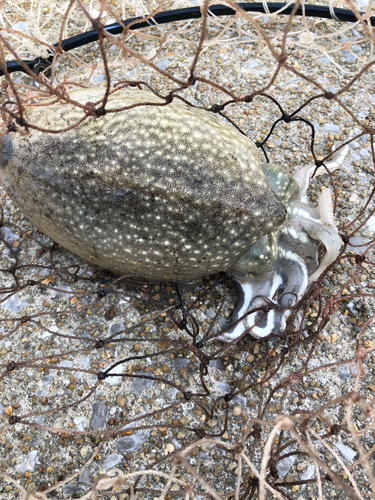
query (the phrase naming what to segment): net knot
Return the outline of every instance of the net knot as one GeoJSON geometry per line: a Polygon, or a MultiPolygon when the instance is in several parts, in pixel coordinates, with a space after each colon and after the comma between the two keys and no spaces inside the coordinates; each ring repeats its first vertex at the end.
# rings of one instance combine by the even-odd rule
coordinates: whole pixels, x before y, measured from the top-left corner
{"type": "Polygon", "coordinates": [[[97,341],[94,346],[96,349],[100,349],[101,348],[105,345],[105,341],[101,339],[97,341]]]}
{"type": "Polygon", "coordinates": [[[185,400],[188,401],[192,398],[192,393],[189,391],[187,391],[183,393],[185,400]]]}
{"type": "Polygon", "coordinates": [[[360,264],[364,262],[366,259],[367,258],[363,255],[359,255],[359,254],[354,257],[355,259],[356,264],[360,264]]]}
{"type": "Polygon", "coordinates": [[[17,116],[15,119],[17,124],[23,127],[26,127],[27,123],[25,119],[17,116]]]}
{"type": "Polygon", "coordinates": [[[17,129],[16,125],[12,122],[10,123],[8,123],[7,128],[9,132],[16,132],[17,130],[17,129]]]}
{"type": "Polygon", "coordinates": [[[348,244],[350,240],[349,236],[341,234],[340,236],[344,244],[348,244]]]}
{"type": "Polygon", "coordinates": [[[194,75],[192,74],[189,76],[187,81],[189,86],[194,86],[196,82],[196,79],[194,75]]]}
{"type": "Polygon", "coordinates": [[[13,425],[21,421],[21,418],[17,416],[13,416],[9,418],[9,424],[12,425],[13,425]]]}
{"type": "Polygon", "coordinates": [[[33,286],[38,285],[38,281],[30,279],[31,280],[27,280],[26,284],[30,286],[33,286]]]}
{"type": "Polygon", "coordinates": [[[98,118],[99,117],[104,116],[107,112],[104,107],[100,107],[95,110],[95,113],[98,118]]]}
{"type": "Polygon", "coordinates": [[[6,369],[9,373],[10,372],[16,369],[17,368],[17,364],[13,361],[12,361],[7,364],[6,369]]]}
{"type": "Polygon", "coordinates": [[[214,104],[210,109],[209,107],[209,111],[213,112],[214,113],[218,113],[224,110],[225,108],[225,106],[223,105],[214,104]]]}

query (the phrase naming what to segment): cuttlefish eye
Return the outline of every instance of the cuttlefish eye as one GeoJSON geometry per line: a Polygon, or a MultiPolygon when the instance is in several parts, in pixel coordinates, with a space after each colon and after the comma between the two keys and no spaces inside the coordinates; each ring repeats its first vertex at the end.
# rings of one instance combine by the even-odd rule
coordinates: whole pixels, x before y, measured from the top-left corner
{"type": "MultiPolygon", "coordinates": [[[[317,209],[309,206],[307,202],[306,191],[315,167],[305,168],[294,177],[277,165],[265,164],[262,168],[270,186],[287,210],[288,216],[283,224],[258,240],[234,266],[230,272],[238,289],[239,299],[232,321],[232,326],[228,327],[221,340],[232,341],[247,332],[257,338],[280,333],[285,327],[291,308],[296,304],[310,284],[337,258],[342,243],[333,219],[331,190],[324,188],[320,196],[317,209]],[[318,260],[318,251],[319,243],[324,244],[325,254],[319,266],[318,260]]],[[[326,165],[331,171],[338,167],[343,161],[349,148],[345,147],[337,153],[326,165]]],[[[319,169],[318,176],[327,172],[323,169],[319,169]]]]}

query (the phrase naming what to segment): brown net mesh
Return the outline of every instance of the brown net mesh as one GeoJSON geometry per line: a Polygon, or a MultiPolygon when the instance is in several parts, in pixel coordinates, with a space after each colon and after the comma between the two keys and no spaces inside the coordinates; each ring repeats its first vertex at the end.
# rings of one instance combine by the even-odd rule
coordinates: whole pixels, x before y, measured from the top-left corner
{"type": "Polygon", "coordinates": [[[159,25],[152,20],[156,13],[191,5],[178,0],[174,2],[0,2],[0,59],[2,70],[2,135],[43,129],[25,119],[25,110],[32,106],[50,107],[40,100],[45,97],[66,101],[70,89],[102,87],[108,91],[100,102],[83,106],[82,120],[102,114],[109,93],[127,85],[150,89],[169,103],[178,96],[194,105],[226,117],[259,145],[268,159],[295,172],[298,167],[327,161],[335,144],[349,145],[350,153],[339,170],[313,180],[308,193],[312,205],[322,187],[330,186],[334,194],[335,218],[344,243],[338,259],[307,291],[292,310],[284,332],[257,341],[248,335],[225,344],[217,340],[234,311],[237,297],[233,283],[224,273],[206,278],[191,286],[172,283],[148,283],[136,277],[119,277],[79,259],[38,231],[21,213],[5,192],[1,191],[0,346],[1,497],[5,499],[88,498],[122,499],[133,498],[249,499],[254,498],[366,498],[375,496],[374,457],[374,349],[375,285],[374,252],[374,137],[375,99],[373,46],[375,33],[368,19],[375,14],[372,2],[328,2],[331,10],[342,6],[356,14],[357,22],[349,24],[327,19],[248,13],[230,1],[224,2],[237,13],[224,19],[211,14],[208,2],[201,6],[202,19],[159,25]],[[7,74],[5,61],[51,57],[52,65],[37,75],[32,72],[7,74]],[[99,32],[99,41],[65,53],[60,41],[93,28],[99,32]],[[129,24],[121,35],[110,35],[102,26],[135,16],[144,16],[151,26],[137,31],[129,24]]]}

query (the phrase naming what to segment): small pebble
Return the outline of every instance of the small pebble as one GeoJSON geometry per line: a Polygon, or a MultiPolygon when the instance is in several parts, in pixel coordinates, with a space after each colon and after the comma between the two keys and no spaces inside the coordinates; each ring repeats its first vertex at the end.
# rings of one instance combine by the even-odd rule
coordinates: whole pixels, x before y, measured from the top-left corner
{"type": "Polygon", "coordinates": [[[126,399],[122,395],[118,395],[116,399],[116,403],[120,408],[124,408],[126,403],[126,399]]]}
{"type": "Polygon", "coordinates": [[[87,446],[83,446],[80,450],[80,456],[81,454],[82,458],[85,458],[86,457],[89,451],[89,447],[87,446]]]}
{"type": "Polygon", "coordinates": [[[234,416],[240,416],[242,412],[241,408],[237,406],[235,407],[234,407],[232,412],[234,416]]]}
{"type": "Polygon", "coordinates": [[[4,409],[4,414],[8,416],[12,416],[13,412],[13,410],[12,406],[9,406],[4,409]]]}
{"type": "Polygon", "coordinates": [[[168,443],[165,448],[164,450],[164,454],[165,456],[173,452],[175,448],[173,444],[172,443],[168,443]]]}
{"type": "Polygon", "coordinates": [[[333,326],[337,326],[339,324],[339,320],[337,316],[333,316],[330,320],[330,321],[333,326]]]}

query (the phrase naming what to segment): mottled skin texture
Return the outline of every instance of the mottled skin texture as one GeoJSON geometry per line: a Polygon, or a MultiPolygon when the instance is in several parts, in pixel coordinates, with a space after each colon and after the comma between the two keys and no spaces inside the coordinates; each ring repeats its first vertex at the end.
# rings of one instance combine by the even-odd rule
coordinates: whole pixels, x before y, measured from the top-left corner
{"type": "MultiPolygon", "coordinates": [[[[178,99],[165,106],[146,105],[96,118],[90,117],[72,130],[58,134],[43,133],[33,130],[26,137],[13,132],[4,137],[0,171],[0,181],[19,207],[37,227],[70,251],[93,263],[120,274],[137,274],[151,280],[191,281],[216,272],[230,269],[250,248],[252,244],[284,222],[286,209],[269,186],[259,163],[256,147],[250,140],[209,112],[189,107],[178,99]]],[[[25,119],[42,127],[56,130],[77,122],[83,115],[83,111],[69,104],[56,103],[45,107],[27,108],[25,119]]],[[[115,109],[136,103],[164,103],[151,92],[123,88],[110,96],[107,108],[115,109]]],[[[103,89],[70,92],[72,98],[84,104],[97,101],[103,94],[103,89]]]]}

